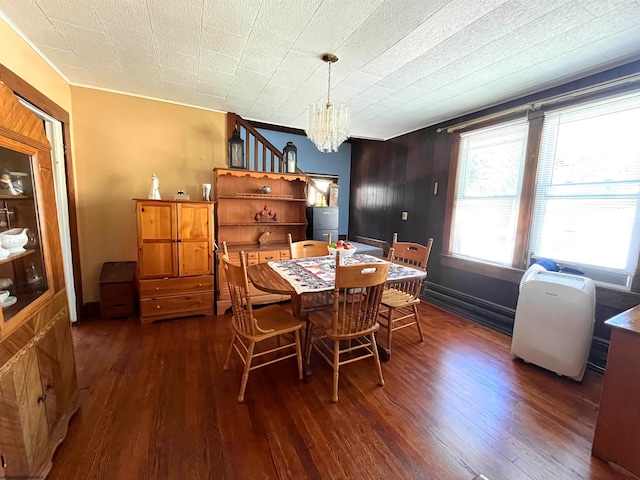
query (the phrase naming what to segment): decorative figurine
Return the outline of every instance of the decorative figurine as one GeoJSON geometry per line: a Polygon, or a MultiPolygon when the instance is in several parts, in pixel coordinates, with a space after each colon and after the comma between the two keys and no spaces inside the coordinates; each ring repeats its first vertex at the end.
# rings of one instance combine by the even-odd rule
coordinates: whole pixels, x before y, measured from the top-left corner
{"type": "Polygon", "coordinates": [[[7,191],[12,195],[17,195],[19,194],[14,187],[11,180],[11,172],[7,168],[3,168],[0,177],[0,192],[7,193],[7,191]]]}
{"type": "Polygon", "coordinates": [[[155,173],[153,173],[152,176],[152,181],[151,186],[149,192],[148,199],[160,200],[161,198],[159,190],[159,180],[155,173]]]}
{"type": "Polygon", "coordinates": [[[278,222],[279,220],[278,214],[269,209],[269,208],[266,204],[262,211],[255,214],[254,219],[257,222],[267,222],[269,221],[278,222]]]}
{"type": "Polygon", "coordinates": [[[260,245],[265,245],[270,243],[272,239],[270,238],[272,234],[273,233],[266,230],[258,237],[258,241],[260,245]]]}

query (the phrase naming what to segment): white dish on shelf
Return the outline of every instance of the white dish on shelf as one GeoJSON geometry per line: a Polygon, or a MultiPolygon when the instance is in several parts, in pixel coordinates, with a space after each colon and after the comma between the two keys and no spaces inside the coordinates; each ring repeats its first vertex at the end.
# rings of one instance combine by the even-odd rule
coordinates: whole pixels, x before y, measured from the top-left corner
{"type": "Polygon", "coordinates": [[[24,246],[28,240],[27,232],[28,228],[13,228],[0,234],[0,241],[1,245],[5,248],[11,253],[19,253],[25,251],[24,246]]]}
{"type": "Polygon", "coordinates": [[[5,308],[15,304],[17,301],[17,297],[13,296],[10,296],[5,300],[1,302],[2,308],[5,308]]]}
{"type": "Polygon", "coordinates": [[[0,259],[2,259],[7,258],[10,254],[9,250],[3,247],[0,247],[0,259]]]}
{"type": "Polygon", "coordinates": [[[10,296],[10,292],[7,290],[0,290],[0,302],[3,302],[10,296]]]}

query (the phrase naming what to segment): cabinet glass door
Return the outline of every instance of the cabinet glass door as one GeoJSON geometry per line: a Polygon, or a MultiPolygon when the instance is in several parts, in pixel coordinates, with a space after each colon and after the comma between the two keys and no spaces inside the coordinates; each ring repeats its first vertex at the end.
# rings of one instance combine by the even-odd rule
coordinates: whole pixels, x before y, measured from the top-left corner
{"type": "Polygon", "coordinates": [[[41,228],[39,221],[35,178],[32,159],[29,155],[0,146],[0,297],[3,321],[6,325],[18,313],[48,290],[48,283],[42,246],[41,228]]]}

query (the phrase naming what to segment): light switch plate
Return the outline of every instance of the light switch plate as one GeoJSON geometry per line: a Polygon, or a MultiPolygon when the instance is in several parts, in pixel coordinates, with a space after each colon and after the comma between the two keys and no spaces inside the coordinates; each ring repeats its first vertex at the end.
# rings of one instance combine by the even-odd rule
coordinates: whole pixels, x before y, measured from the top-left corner
{"type": "Polygon", "coordinates": [[[402,211],[402,220],[408,220],[408,212],[404,211],[403,213],[402,211]]]}

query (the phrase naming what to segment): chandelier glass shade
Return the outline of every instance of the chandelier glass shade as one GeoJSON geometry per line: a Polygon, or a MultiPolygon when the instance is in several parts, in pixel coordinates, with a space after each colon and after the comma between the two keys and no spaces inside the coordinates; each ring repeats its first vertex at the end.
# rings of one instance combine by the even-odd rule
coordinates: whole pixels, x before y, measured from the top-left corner
{"type": "Polygon", "coordinates": [[[349,108],[345,105],[332,105],[330,101],[331,79],[331,64],[337,62],[339,58],[332,54],[323,54],[322,59],[329,64],[328,87],[327,100],[326,104],[310,104],[307,111],[307,127],[305,131],[307,136],[316,146],[320,151],[325,153],[332,152],[337,152],[338,148],[349,136],[350,114],[349,108]]]}

